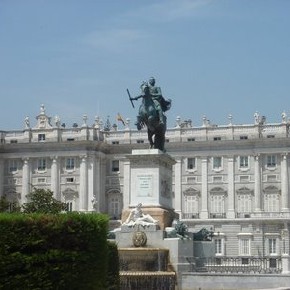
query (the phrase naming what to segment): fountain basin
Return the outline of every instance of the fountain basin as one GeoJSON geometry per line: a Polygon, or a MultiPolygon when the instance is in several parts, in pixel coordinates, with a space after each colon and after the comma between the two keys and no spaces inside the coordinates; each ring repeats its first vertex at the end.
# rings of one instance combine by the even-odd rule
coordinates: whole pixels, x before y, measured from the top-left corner
{"type": "Polygon", "coordinates": [[[119,255],[120,271],[131,271],[135,272],[142,271],[154,272],[159,271],[168,271],[169,255],[169,250],[160,248],[143,248],[118,248],[119,255]]]}
{"type": "Polygon", "coordinates": [[[128,272],[120,271],[120,290],[138,290],[142,289],[151,290],[174,290],[176,281],[175,272],[166,272],[162,271],[156,272],[134,272],[132,271],[128,272]]]}

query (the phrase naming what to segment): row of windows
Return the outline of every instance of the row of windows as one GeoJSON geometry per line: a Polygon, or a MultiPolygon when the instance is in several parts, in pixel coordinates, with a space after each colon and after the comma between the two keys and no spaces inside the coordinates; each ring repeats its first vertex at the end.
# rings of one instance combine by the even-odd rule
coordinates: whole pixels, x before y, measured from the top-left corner
{"type": "MultiPolygon", "coordinates": [[[[222,137],[220,136],[215,136],[211,139],[214,141],[221,141],[222,139],[222,137]]],[[[242,135],[238,137],[240,138],[238,139],[243,140],[248,140],[248,136],[246,135],[242,135]]],[[[191,137],[187,139],[188,142],[192,142],[196,141],[196,138],[192,137],[191,137]]],[[[265,137],[270,138],[275,138],[275,135],[270,134],[272,135],[268,135],[265,137]]]]}
{"type": "MultiPolygon", "coordinates": [[[[226,206],[227,196],[222,194],[211,194],[209,199],[209,203],[211,215],[217,214],[221,217],[225,214],[226,210],[226,206]]],[[[190,217],[193,215],[199,215],[201,203],[201,199],[199,195],[185,195],[183,202],[184,206],[183,210],[184,214],[190,217]]],[[[254,203],[254,196],[251,194],[238,194],[236,198],[236,209],[237,213],[250,213],[253,211],[254,203]]],[[[280,212],[281,204],[281,197],[279,193],[265,193],[263,199],[263,205],[264,211],[269,212],[280,212]]]]}
{"type": "MultiPolygon", "coordinates": [[[[224,139],[220,136],[215,136],[211,139],[214,141],[220,141],[224,139]]],[[[238,139],[243,140],[248,140],[248,136],[246,135],[242,135],[238,137],[240,138],[238,139]]],[[[195,142],[196,140],[197,139],[193,137],[189,137],[188,139],[187,137],[187,142],[195,142]]],[[[139,139],[141,140],[136,140],[137,145],[138,144],[140,144],[144,143],[144,140],[143,139],[139,139]]],[[[114,145],[116,145],[120,144],[119,141],[112,141],[113,146],[114,145]]],[[[270,138],[275,138],[275,135],[268,135],[265,137],[270,138]]],[[[166,139],[165,142],[169,143],[169,139],[166,139]]]]}
{"type": "MultiPolygon", "coordinates": [[[[238,245],[239,249],[239,253],[237,253],[241,256],[250,256],[252,255],[251,251],[252,247],[252,237],[239,237],[239,241],[238,245]]],[[[266,245],[265,249],[267,255],[279,255],[280,248],[279,247],[279,239],[274,237],[271,237],[266,239],[266,245]]],[[[225,238],[224,236],[220,237],[218,236],[214,238],[215,248],[215,252],[216,256],[224,256],[225,254],[225,238]]]]}
{"type": "MultiPolygon", "coordinates": [[[[9,173],[12,173],[17,172],[20,165],[20,164],[19,160],[15,159],[10,159],[8,165],[8,169],[9,173]]],[[[65,168],[68,172],[69,171],[75,170],[76,166],[76,159],[72,157],[73,158],[70,157],[65,159],[65,168]]],[[[38,158],[36,166],[38,171],[45,171],[47,168],[47,159],[45,158],[38,158]]],[[[113,160],[111,164],[111,168],[112,172],[119,172],[120,168],[119,160],[113,160]]]]}
{"type": "MultiPolygon", "coordinates": [[[[250,167],[250,160],[249,156],[239,156],[238,161],[239,159],[239,168],[245,169],[250,167]]],[[[268,168],[272,168],[277,166],[277,156],[275,155],[267,155],[266,158],[266,165],[268,168]]],[[[222,157],[218,157],[220,156],[216,157],[212,157],[212,167],[214,170],[218,170],[222,168],[223,166],[222,160],[223,161],[222,157]]],[[[196,158],[194,157],[192,158],[187,158],[187,169],[190,170],[196,169],[196,158]]]]}
{"type": "MultiPolygon", "coordinates": [[[[9,159],[8,170],[11,173],[18,171],[20,164],[19,160],[15,159],[11,159],[10,161],[9,159]]],[[[45,158],[40,158],[37,160],[37,164],[36,166],[38,171],[45,171],[47,168],[47,159],[45,158]]],[[[65,169],[68,170],[75,170],[76,162],[75,158],[66,158],[65,161],[65,169]]]]}
{"type": "MultiPolygon", "coordinates": [[[[121,218],[122,208],[122,200],[121,196],[112,195],[109,199],[108,202],[108,212],[109,216],[113,219],[119,219],[121,218]]],[[[67,200],[69,201],[66,201],[66,211],[70,212],[76,210],[75,207],[75,202],[71,200],[67,200]]]]}

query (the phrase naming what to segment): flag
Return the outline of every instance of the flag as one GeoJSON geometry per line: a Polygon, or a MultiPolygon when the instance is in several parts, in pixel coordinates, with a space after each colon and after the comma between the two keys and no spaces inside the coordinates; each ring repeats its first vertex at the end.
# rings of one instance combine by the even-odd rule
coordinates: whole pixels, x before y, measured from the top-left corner
{"type": "Polygon", "coordinates": [[[122,123],[125,127],[125,122],[121,115],[119,114],[121,113],[118,113],[116,118],[118,122],[119,121],[122,122],[122,123]]]}

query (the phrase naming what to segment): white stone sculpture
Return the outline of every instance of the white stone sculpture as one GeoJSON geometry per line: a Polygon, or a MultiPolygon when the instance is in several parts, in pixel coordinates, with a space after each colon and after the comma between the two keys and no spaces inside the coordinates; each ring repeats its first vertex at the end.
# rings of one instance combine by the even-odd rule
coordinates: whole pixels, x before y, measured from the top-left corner
{"type": "Polygon", "coordinates": [[[124,223],[122,224],[127,226],[132,227],[136,225],[147,226],[153,225],[157,225],[158,224],[158,220],[155,220],[152,216],[148,214],[144,214],[142,210],[142,203],[140,203],[135,207],[137,208],[132,209],[128,217],[124,223]]]}

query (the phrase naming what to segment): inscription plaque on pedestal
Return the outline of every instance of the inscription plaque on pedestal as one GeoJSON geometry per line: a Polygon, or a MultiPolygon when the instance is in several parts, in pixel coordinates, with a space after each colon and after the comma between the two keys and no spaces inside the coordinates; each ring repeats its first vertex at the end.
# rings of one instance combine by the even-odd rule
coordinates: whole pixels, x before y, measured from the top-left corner
{"type": "Polygon", "coordinates": [[[151,175],[137,175],[136,190],[136,192],[137,196],[144,197],[148,197],[152,196],[152,184],[153,176],[151,175]]]}

